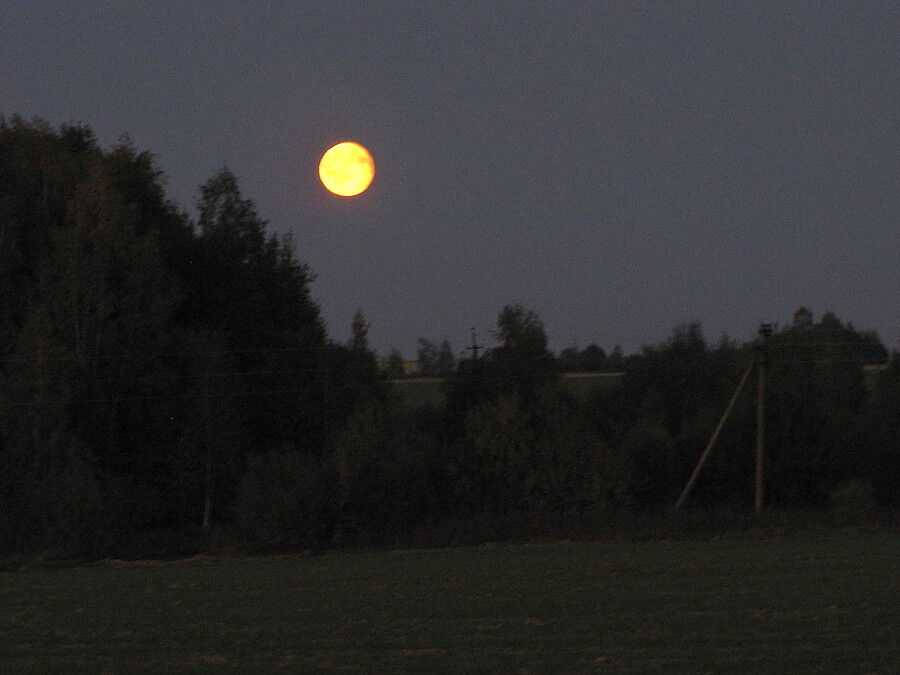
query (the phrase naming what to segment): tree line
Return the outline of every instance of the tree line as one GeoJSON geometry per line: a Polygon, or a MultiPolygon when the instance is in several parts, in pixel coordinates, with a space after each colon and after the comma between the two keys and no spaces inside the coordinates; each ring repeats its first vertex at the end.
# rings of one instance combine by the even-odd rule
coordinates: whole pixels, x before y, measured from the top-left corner
{"type": "MultiPolygon", "coordinates": [[[[407,362],[397,348],[392,348],[381,365],[383,370],[389,379],[398,379],[406,377],[429,377],[446,378],[451,376],[456,372],[458,358],[449,341],[445,337],[438,346],[428,338],[418,337],[415,361],[407,362]]],[[[565,348],[555,357],[558,370],[563,373],[618,373],[624,369],[625,360],[621,347],[616,345],[608,355],[604,349],[595,343],[591,344],[581,350],[575,345],[565,348]]]]}
{"type": "MultiPolygon", "coordinates": [[[[552,354],[539,314],[514,303],[499,310],[494,347],[477,358],[457,359],[448,344],[420,340],[417,360],[423,373],[446,378],[446,404],[409,406],[395,396],[368,343],[366,319],[357,313],[346,340],[330,338],[309,289],[314,275],[296,257],[290,238],[274,236],[226,168],[201,185],[196,219],[165,197],[162,174],[151,156],[126,140],[105,151],[84,125],[51,125],[0,117],[0,550],[92,557],[179,554],[221,545],[252,549],[315,548],[352,543],[399,543],[464,533],[553,532],[607,527],[625,515],[666,509],[675,499],[753,347],[726,340],[710,346],[697,325],[681,326],[665,341],[628,357],[593,346],[552,354]],[[560,371],[624,370],[621,387],[598,389],[585,399],[574,398],[560,385],[560,371]]],[[[774,334],[771,376],[768,489],[772,504],[826,509],[839,497],[886,514],[895,511],[900,420],[900,368],[896,354],[874,383],[867,383],[862,365],[890,359],[877,337],[826,314],[816,324],[807,309],[774,334]]],[[[749,397],[739,405],[693,498],[697,506],[750,502],[752,412],[749,397]]]]}

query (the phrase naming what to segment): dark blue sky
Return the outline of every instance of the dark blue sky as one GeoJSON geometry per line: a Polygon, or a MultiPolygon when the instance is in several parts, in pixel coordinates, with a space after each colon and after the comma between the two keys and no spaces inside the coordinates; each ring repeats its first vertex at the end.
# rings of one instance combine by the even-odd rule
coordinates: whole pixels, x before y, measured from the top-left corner
{"type": "Polygon", "coordinates": [[[274,229],[293,234],[299,257],[318,275],[313,287],[332,336],[343,340],[357,307],[370,319],[372,344],[383,353],[393,345],[411,357],[418,335],[464,347],[471,325],[486,333],[503,304],[517,299],[542,314],[554,349],[597,342],[608,349],[618,342],[628,351],[665,338],[676,323],[698,319],[711,337],[751,338],[759,321],[784,321],[802,304],[877,330],[888,347],[900,347],[900,229],[898,225],[898,83],[900,3],[797,3],[378,2],[318,3],[286,2],[5,2],[0,27],[0,113],[89,123],[105,146],[127,131],[138,147],[155,152],[172,196],[192,211],[198,185],[227,163],[274,229]],[[352,138],[371,149],[379,171],[369,192],[356,199],[328,196],[317,180],[317,158],[332,144],[352,138]]]}

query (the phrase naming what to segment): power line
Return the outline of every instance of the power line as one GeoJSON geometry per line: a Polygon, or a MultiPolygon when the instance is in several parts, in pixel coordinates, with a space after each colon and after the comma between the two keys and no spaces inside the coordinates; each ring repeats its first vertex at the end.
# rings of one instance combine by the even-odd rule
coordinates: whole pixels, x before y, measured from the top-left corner
{"type": "Polygon", "coordinates": [[[883,347],[880,343],[864,342],[865,341],[855,342],[786,342],[777,341],[769,343],[771,347],[780,347],[784,346],[797,347],[826,347],[835,346],[853,348],[866,347],[870,348],[883,347]]]}
{"type": "MultiPolygon", "coordinates": [[[[187,392],[179,394],[149,395],[131,395],[115,397],[79,398],[77,402],[100,403],[106,403],[130,401],[173,400],[200,398],[227,398],[237,396],[267,396],[284,393],[305,393],[322,392],[328,395],[333,395],[356,390],[356,386],[348,385],[331,386],[326,382],[321,384],[287,389],[273,389],[251,390],[216,393],[187,392]]],[[[477,378],[475,381],[497,383],[534,379],[547,376],[553,372],[535,372],[530,373],[491,377],[487,375],[477,378]]],[[[49,401],[11,402],[0,401],[0,406],[32,406],[49,405],[76,401],[75,399],[56,398],[49,401]]],[[[452,381],[457,378],[433,378],[441,383],[452,381]]],[[[391,383],[391,380],[377,380],[383,383],[391,383]]],[[[29,386],[26,382],[18,386],[29,386]]]]}
{"type": "MultiPolygon", "coordinates": [[[[261,348],[238,350],[220,350],[164,353],[160,354],[153,354],[144,359],[148,361],[165,358],[175,358],[191,356],[210,356],[255,353],[289,353],[312,352],[322,352],[332,349],[340,349],[342,345],[321,345],[312,347],[276,348],[261,348]]],[[[36,363],[66,361],[74,361],[79,362],[84,361],[132,359],[143,355],[133,354],[118,354],[114,355],[68,356],[42,358],[10,357],[0,357],[0,362],[15,363],[36,363]]]]}
{"type": "MultiPolygon", "coordinates": [[[[273,370],[251,371],[234,371],[215,373],[182,373],[178,374],[168,373],[152,373],[140,376],[116,376],[96,378],[90,378],[89,382],[139,382],[157,380],[198,380],[214,378],[226,378],[256,375],[283,375],[306,374],[324,374],[330,372],[326,367],[300,370],[273,370]]],[[[13,386],[30,386],[34,383],[43,380],[33,380],[29,382],[8,382],[13,386]]]]}
{"type": "MultiPolygon", "coordinates": [[[[166,381],[193,381],[220,378],[231,378],[251,376],[325,375],[336,371],[326,366],[306,369],[274,370],[229,371],[208,373],[151,373],[133,376],[123,375],[89,378],[90,383],[124,383],[166,381]]],[[[806,364],[842,364],[849,363],[870,366],[887,367],[891,362],[864,363],[861,359],[837,359],[824,357],[815,359],[806,358],[783,360],[774,358],[773,363],[781,365],[806,364]]],[[[530,379],[544,377],[554,371],[541,371],[513,375],[493,376],[489,375],[468,377],[468,381],[493,382],[530,379]]],[[[595,372],[555,373],[563,379],[583,379],[620,377],[625,375],[625,371],[613,372],[595,372]]],[[[30,387],[48,381],[48,378],[36,378],[20,382],[8,377],[5,385],[15,387],[30,387]]],[[[457,379],[453,376],[426,378],[441,383],[457,379]]],[[[383,381],[394,383],[413,381],[421,378],[401,378],[383,381]]]]}
{"type": "Polygon", "coordinates": [[[260,390],[251,390],[236,392],[226,392],[213,394],[205,393],[189,393],[155,396],[135,396],[109,397],[86,399],[82,398],[58,399],[47,401],[13,402],[0,402],[0,406],[32,407],[72,402],[85,403],[114,403],[134,401],[153,401],[195,399],[216,399],[248,396],[270,396],[275,394],[300,393],[318,392],[319,388],[294,388],[292,389],[260,390]]]}

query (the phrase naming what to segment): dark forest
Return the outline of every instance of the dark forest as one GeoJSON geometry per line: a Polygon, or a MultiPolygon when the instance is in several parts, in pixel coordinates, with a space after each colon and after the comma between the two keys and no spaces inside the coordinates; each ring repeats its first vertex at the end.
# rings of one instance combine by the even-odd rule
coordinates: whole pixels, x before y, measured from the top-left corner
{"type": "MultiPolygon", "coordinates": [[[[315,261],[299,261],[291,240],[274,234],[226,168],[201,185],[196,219],[167,198],[153,155],[125,141],[104,151],[86,125],[51,126],[14,117],[0,120],[0,552],[77,558],[167,556],[210,550],[316,550],[349,545],[449,544],[502,537],[559,536],[626,530],[669,514],[755,347],[724,337],[710,344],[698,323],[686,323],[660,342],[627,356],[595,347],[552,353],[538,312],[513,302],[498,310],[493,346],[476,357],[454,359],[448,345],[439,350],[423,339],[434,375],[444,376],[445,404],[409,405],[398,396],[368,343],[366,318],[360,312],[343,337],[328,336],[311,290],[315,261]],[[577,398],[562,385],[562,372],[603,370],[623,371],[619,383],[577,398]]],[[[826,311],[819,319],[803,307],[772,334],[766,436],[766,508],[814,514],[824,522],[892,519],[897,511],[900,434],[900,361],[874,335],[826,311]]],[[[741,397],[691,498],[691,508],[709,514],[731,513],[733,526],[745,524],[753,499],[754,396],[741,397]]]]}

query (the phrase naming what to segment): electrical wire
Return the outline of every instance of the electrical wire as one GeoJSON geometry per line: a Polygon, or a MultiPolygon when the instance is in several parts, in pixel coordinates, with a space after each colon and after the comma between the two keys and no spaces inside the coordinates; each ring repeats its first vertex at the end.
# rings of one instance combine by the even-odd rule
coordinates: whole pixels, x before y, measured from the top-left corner
{"type": "MultiPolygon", "coordinates": [[[[320,345],[313,347],[276,348],[262,348],[238,350],[220,350],[164,353],[149,355],[148,361],[166,358],[181,358],[189,356],[215,356],[237,354],[260,353],[289,353],[312,352],[322,352],[342,347],[341,345],[320,345]]],[[[136,356],[132,354],[117,354],[113,355],[70,356],[42,358],[4,357],[0,361],[11,363],[34,363],[68,361],[73,361],[77,362],[103,360],[132,359],[136,356]]]]}

